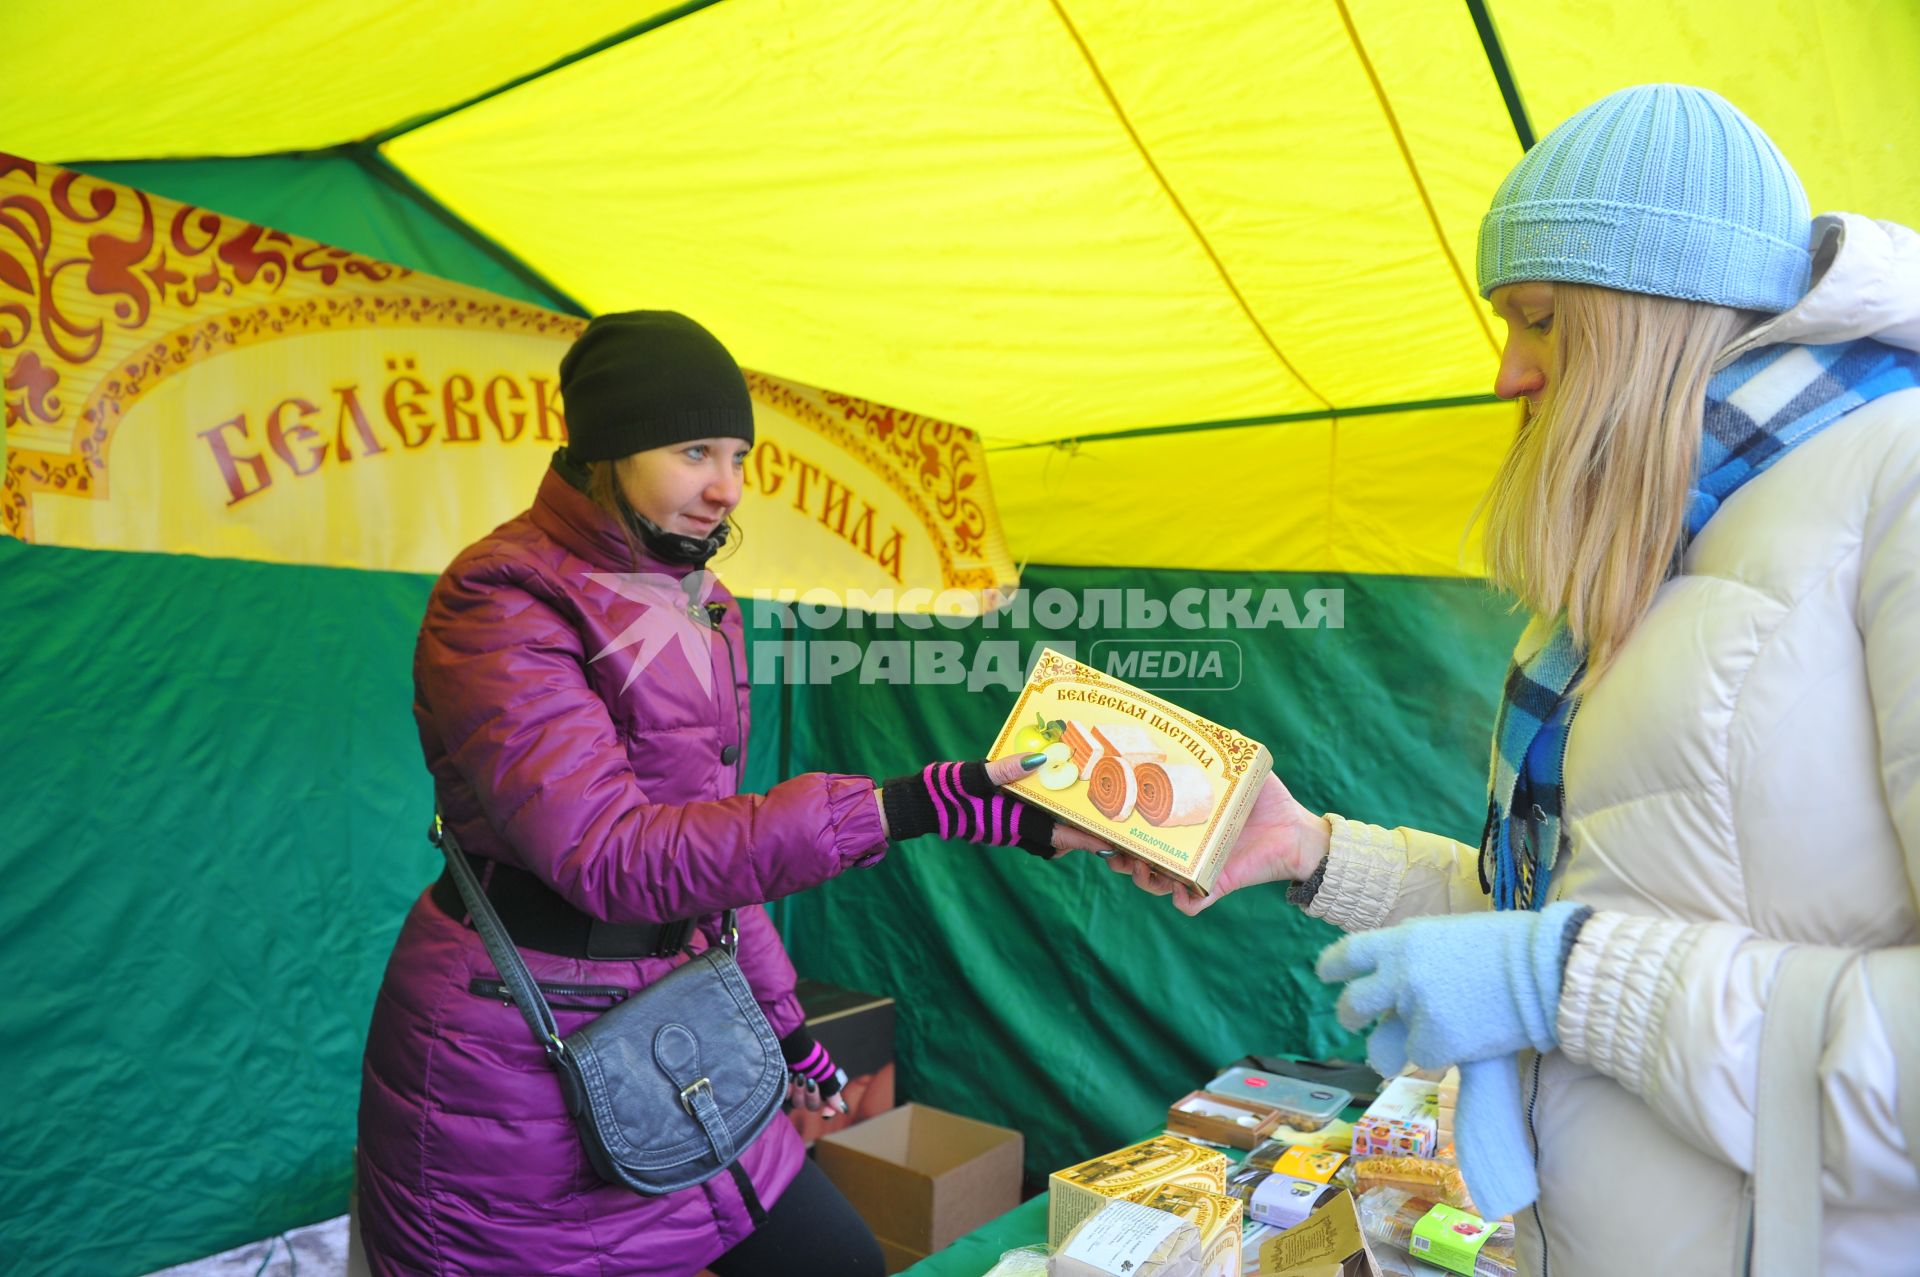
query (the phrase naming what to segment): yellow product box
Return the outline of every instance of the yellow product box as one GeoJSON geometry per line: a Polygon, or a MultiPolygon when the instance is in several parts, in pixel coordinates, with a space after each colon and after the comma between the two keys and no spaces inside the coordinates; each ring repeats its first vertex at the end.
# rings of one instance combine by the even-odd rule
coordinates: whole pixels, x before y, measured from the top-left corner
{"type": "Polygon", "coordinates": [[[1284,1151],[1275,1161],[1273,1168],[1276,1173],[1293,1178],[1325,1184],[1331,1182],[1335,1174],[1347,1159],[1347,1153],[1333,1149],[1315,1149],[1292,1147],[1284,1151]]]}
{"type": "Polygon", "coordinates": [[[1182,1185],[1164,1185],[1141,1201],[1144,1205],[1176,1215],[1196,1225],[1200,1234],[1202,1253],[1201,1277],[1242,1277],[1242,1226],[1244,1205],[1238,1198],[1182,1185]]]}
{"type": "Polygon", "coordinates": [[[1144,861],[1202,895],[1208,893],[1273,763],[1264,745],[1051,649],[1044,649],[988,755],[991,759],[1045,752],[1050,761],[1010,785],[1022,799],[1144,861]]]}
{"type": "Polygon", "coordinates": [[[1224,1195],[1228,1161],[1222,1152],[1165,1135],[1130,1145],[1052,1174],[1049,1179],[1048,1246],[1057,1248],[1079,1222],[1095,1213],[1108,1200],[1143,1202],[1161,1188],[1177,1187],[1224,1195]]]}
{"type": "Polygon", "coordinates": [[[1363,1231],[1352,1194],[1342,1192],[1315,1210],[1305,1221],[1261,1243],[1256,1277],[1381,1277],[1382,1267],[1376,1259],[1363,1231]]]}

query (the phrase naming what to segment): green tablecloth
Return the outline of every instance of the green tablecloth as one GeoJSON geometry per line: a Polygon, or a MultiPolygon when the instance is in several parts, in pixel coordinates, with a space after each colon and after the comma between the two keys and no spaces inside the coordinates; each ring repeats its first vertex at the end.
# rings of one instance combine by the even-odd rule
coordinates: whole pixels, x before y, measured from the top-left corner
{"type": "Polygon", "coordinates": [[[1021,1246],[1046,1243],[1048,1194],[1042,1193],[904,1271],[912,1277],[978,1277],[990,1270],[1004,1251],[1021,1246]]]}

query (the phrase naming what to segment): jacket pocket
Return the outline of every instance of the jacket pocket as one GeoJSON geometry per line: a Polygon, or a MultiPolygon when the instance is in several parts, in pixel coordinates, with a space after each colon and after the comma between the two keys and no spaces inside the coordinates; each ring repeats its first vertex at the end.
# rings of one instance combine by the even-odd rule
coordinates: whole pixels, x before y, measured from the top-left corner
{"type": "MultiPolygon", "coordinates": [[[[631,991],[618,986],[566,983],[536,982],[536,986],[552,1010],[603,1012],[625,1000],[631,991]]],[[[475,977],[469,983],[469,993],[500,1001],[503,1005],[512,1006],[515,1001],[506,983],[500,979],[475,977]]]]}

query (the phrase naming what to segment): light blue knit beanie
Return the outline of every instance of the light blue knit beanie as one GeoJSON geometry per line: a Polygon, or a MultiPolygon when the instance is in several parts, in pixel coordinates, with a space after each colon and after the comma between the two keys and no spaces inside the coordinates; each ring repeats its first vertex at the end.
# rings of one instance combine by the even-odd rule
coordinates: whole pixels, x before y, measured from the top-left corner
{"type": "Polygon", "coordinates": [[[1804,187],[1772,141],[1740,111],[1711,90],[1662,83],[1619,90],[1578,112],[1529,150],[1501,185],[1479,229],[1478,276],[1482,296],[1515,281],[1574,282],[1768,312],[1782,312],[1797,303],[1809,284],[1811,219],[1804,187]]]}

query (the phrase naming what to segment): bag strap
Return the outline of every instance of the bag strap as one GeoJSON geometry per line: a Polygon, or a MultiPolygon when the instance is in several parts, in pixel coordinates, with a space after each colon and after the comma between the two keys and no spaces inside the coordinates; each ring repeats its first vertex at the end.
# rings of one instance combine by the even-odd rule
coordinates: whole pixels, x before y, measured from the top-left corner
{"type": "MultiPolygon", "coordinates": [[[[551,1060],[565,1053],[565,1044],[559,1036],[553,1014],[473,870],[437,804],[428,839],[442,850],[455,884],[488,953],[536,1041],[551,1060]]],[[[736,910],[728,909],[724,915],[721,946],[730,956],[737,946],[736,910]]]]}
{"type": "Polygon", "coordinates": [[[1763,1020],[1756,1113],[1753,1236],[1749,1270],[1751,1277],[1799,1277],[1820,1271],[1822,1236],[1822,1084],[1820,1066],[1833,990],[1854,955],[1848,951],[1807,946],[1790,949],[1780,962],[1763,1020]]]}
{"type": "Polygon", "coordinates": [[[565,1051],[552,1012],[473,871],[450,826],[446,825],[437,806],[428,839],[441,848],[458,891],[494,964],[535,1039],[551,1060],[565,1051]]]}

